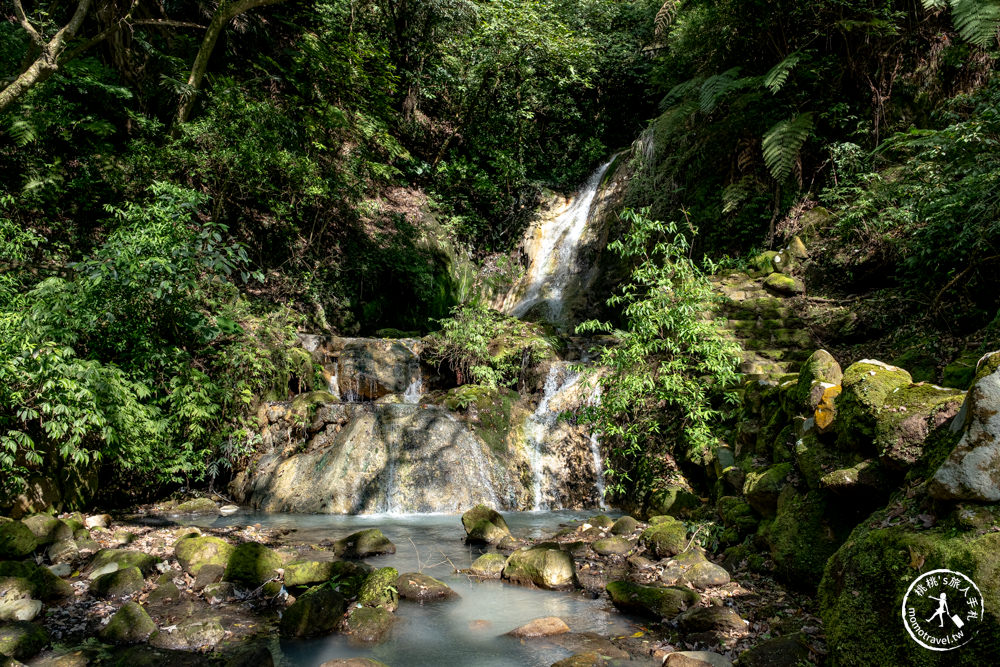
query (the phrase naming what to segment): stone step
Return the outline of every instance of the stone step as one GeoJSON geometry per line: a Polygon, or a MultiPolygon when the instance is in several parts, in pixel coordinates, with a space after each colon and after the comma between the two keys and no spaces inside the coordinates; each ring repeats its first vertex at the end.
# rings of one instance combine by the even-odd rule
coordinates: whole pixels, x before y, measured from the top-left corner
{"type": "Polygon", "coordinates": [[[746,349],[757,350],[763,349],[786,348],[814,349],[815,345],[809,333],[802,329],[773,329],[762,331],[751,330],[747,331],[734,331],[734,335],[746,349]]]}
{"type": "Polygon", "coordinates": [[[789,329],[800,328],[804,323],[801,319],[793,317],[780,319],[749,318],[743,319],[736,318],[732,319],[727,319],[724,326],[728,329],[736,331],[749,330],[762,330],[789,329]]]}

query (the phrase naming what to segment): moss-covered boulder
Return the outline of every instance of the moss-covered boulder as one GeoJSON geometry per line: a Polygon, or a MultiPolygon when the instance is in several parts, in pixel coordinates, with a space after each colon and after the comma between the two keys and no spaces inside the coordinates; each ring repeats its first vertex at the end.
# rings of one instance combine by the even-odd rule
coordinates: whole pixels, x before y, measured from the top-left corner
{"type": "Polygon", "coordinates": [[[964,392],[921,383],[899,388],[887,396],[885,404],[878,417],[875,434],[876,451],[882,464],[888,468],[900,471],[908,469],[923,456],[924,444],[931,432],[947,426],[959,411],[965,398],[964,392]]]}
{"type": "Polygon", "coordinates": [[[462,522],[467,535],[466,540],[471,543],[478,543],[497,544],[506,537],[510,537],[511,533],[508,526],[500,513],[484,505],[480,504],[469,510],[462,515],[462,522]]]}
{"type": "Polygon", "coordinates": [[[835,427],[838,437],[837,441],[839,446],[849,449],[867,449],[875,439],[879,416],[891,394],[912,384],[912,379],[909,373],[903,369],[875,360],[865,359],[851,365],[845,370],[841,384],[842,390],[836,400],[837,417],[835,427]]]}
{"type": "Polygon", "coordinates": [[[794,468],[793,463],[787,462],[772,466],[763,470],[749,472],[746,476],[743,493],[751,507],[765,517],[774,516],[777,508],[778,497],[788,481],[789,476],[793,474],[794,468]]]}
{"type": "Polygon", "coordinates": [[[813,353],[801,366],[795,388],[791,393],[798,408],[805,411],[810,412],[815,409],[823,390],[827,387],[840,385],[844,374],[839,364],[831,354],[825,350],[820,349],[813,353]],[[818,397],[816,389],[820,388],[818,397]]]}
{"type": "Polygon", "coordinates": [[[701,590],[727,584],[730,580],[730,575],[725,569],[707,560],[706,556],[695,546],[667,561],[660,575],[660,580],[667,585],[686,585],[701,590]]]}
{"type": "Polygon", "coordinates": [[[342,594],[334,590],[332,586],[324,584],[310,589],[296,598],[295,602],[283,612],[279,627],[282,636],[291,637],[305,637],[329,634],[333,632],[341,622],[348,603],[342,594]]]}
{"type": "Polygon", "coordinates": [[[217,514],[219,508],[218,504],[208,498],[201,497],[185,501],[175,506],[174,511],[179,513],[200,514],[217,514]]]}
{"type": "Polygon", "coordinates": [[[30,599],[34,592],[34,587],[28,579],[21,577],[0,577],[0,605],[6,604],[23,599],[30,599]]]}
{"type": "MultiPolygon", "coordinates": [[[[960,519],[961,506],[950,515],[941,516],[933,527],[925,528],[921,516],[927,510],[923,498],[918,496],[911,499],[901,498],[857,526],[848,539],[828,561],[819,590],[820,610],[827,638],[830,660],[833,665],[978,665],[995,664],[1000,651],[1000,532],[981,533],[964,525],[960,519]],[[985,618],[978,623],[976,638],[958,650],[931,651],[918,645],[908,634],[901,612],[901,606],[908,588],[919,575],[941,569],[960,572],[976,583],[984,599],[985,618]]],[[[935,611],[934,601],[918,595],[912,599],[925,619],[935,611]]],[[[965,612],[967,608],[959,604],[963,594],[949,595],[950,609],[965,612]]]]}
{"type": "Polygon", "coordinates": [[[197,575],[200,569],[206,565],[215,565],[226,567],[235,548],[224,540],[216,537],[195,535],[184,537],[177,541],[174,548],[174,555],[184,570],[193,575],[197,575]]]}
{"type": "Polygon", "coordinates": [[[135,602],[127,602],[113,615],[110,622],[99,633],[100,638],[105,642],[117,644],[130,644],[142,642],[149,638],[158,628],[144,608],[135,602]]]}
{"type": "Polygon", "coordinates": [[[975,381],[969,392],[960,420],[955,426],[961,429],[961,438],[948,457],[935,473],[929,490],[935,498],[947,500],[968,500],[988,502],[1000,502],[1000,352],[995,352],[980,359],[975,381]]]}
{"type": "Polygon", "coordinates": [[[514,551],[507,560],[502,574],[503,578],[522,585],[531,585],[552,590],[571,589],[577,582],[574,562],[571,555],[550,543],[543,543],[530,548],[514,551]]]}
{"type": "Polygon", "coordinates": [[[684,549],[687,545],[687,530],[683,523],[672,517],[666,517],[653,525],[651,518],[651,525],[640,535],[639,542],[656,558],[663,558],[675,555],[684,549]]]}
{"type": "Polygon", "coordinates": [[[619,518],[611,527],[610,531],[612,535],[630,535],[638,529],[640,525],[636,519],[630,516],[626,515],[619,518]]]}
{"type": "Polygon", "coordinates": [[[671,485],[655,491],[650,494],[645,503],[645,516],[658,516],[667,515],[677,517],[687,517],[702,504],[697,496],[682,486],[671,485]]]}
{"type": "Polygon", "coordinates": [[[256,542],[249,542],[240,545],[235,548],[230,556],[223,576],[224,580],[252,588],[256,588],[277,577],[276,570],[282,566],[281,557],[276,551],[256,542]]]}
{"type": "Polygon", "coordinates": [[[374,570],[368,574],[357,595],[357,602],[365,606],[374,607],[381,607],[393,612],[398,606],[399,593],[395,585],[400,573],[393,567],[382,567],[374,570]]]}
{"type": "Polygon", "coordinates": [[[74,589],[69,583],[52,573],[47,567],[41,566],[32,561],[15,562],[11,561],[0,562],[0,577],[11,577],[24,579],[30,583],[32,592],[31,596],[44,601],[49,601],[69,597],[74,594],[74,589]]]}
{"type": "Polygon", "coordinates": [[[500,578],[506,563],[507,557],[498,553],[486,553],[481,556],[471,563],[469,573],[481,578],[496,579],[500,578]]]}
{"type": "Polygon", "coordinates": [[[781,493],[775,518],[762,526],[759,535],[767,542],[776,573],[785,581],[803,590],[813,590],[818,586],[828,559],[840,545],[843,534],[831,523],[825,494],[820,491],[798,492],[790,485],[781,493]]]}
{"type": "Polygon", "coordinates": [[[801,281],[793,276],[775,272],[766,277],[763,282],[763,286],[772,292],[781,296],[793,296],[805,293],[805,287],[801,281]]]}
{"type": "Polygon", "coordinates": [[[136,567],[127,567],[97,577],[90,583],[90,592],[94,595],[100,597],[122,597],[134,594],[142,590],[145,582],[141,571],[136,567]]]}
{"type": "Polygon", "coordinates": [[[614,536],[593,541],[591,548],[600,556],[624,555],[630,552],[634,545],[628,540],[621,537],[614,536]]]}
{"type": "Polygon", "coordinates": [[[663,618],[670,620],[699,601],[699,595],[690,589],[674,586],[648,586],[626,581],[612,581],[607,586],[607,592],[615,606],[625,612],[639,614],[658,619],[663,618]]]}
{"type": "Polygon", "coordinates": [[[300,560],[289,563],[284,566],[284,583],[286,587],[308,586],[329,581],[333,574],[335,561],[300,560]]]}
{"type": "Polygon", "coordinates": [[[72,532],[69,527],[57,518],[47,514],[33,514],[25,517],[21,520],[32,532],[36,537],[38,545],[45,545],[50,544],[57,539],[64,539],[72,537],[72,532]],[[57,529],[62,529],[58,535],[57,529]]]}
{"type": "Polygon", "coordinates": [[[411,572],[399,574],[395,586],[400,598],[422,602],[434,600],[452,599],[458,597],[457,593],[443,582],[424,574],[411,572]]]}
{"type": "Polygon", "coordinates": [[[383,554],[392,554],[396,552],[396,546],[377,527],[356,532],[336,542],[335,547],[338,554],[345,558],[360,559],[383,554]]]}
{"type": "Polygon", "coordinates": [[[9,559],[14,560],[23,558],[34,552],[38,545],[38,540],[30,528],[20,521],[8,521],[0,525],[0,559],[9,559]]]}
{"type": "Polygon", "coordinates": [[[343,625],[344,632],[349,635],[352,641],[364,644],[377,644],[386,640],[393,626],[394,618],[391,612],[381,607],[353,607],[343,625]]]}
{"type": "Polygon", "coordinates": [[[810,664],[811,651],[802,634],[797,632],[793,634],[764,640],[750,649],[740,654],[739,659],[739,667],[783,667],[810,664]]]}
{"type": "Polygon", "coordinates": [[[682,613],[677,617],[676,622],[685,633],[725,633],[729,635],[745,635],[747,631],[747,624],[732,607],[721,605],[706,607],[694,607],[682,613]]]}
{"type": "Polygon", "coordinates": [[[732,530],[739,539],[756,531],[758,520],[749,504],[742,498],[735,496],[723,496],[717,501],[716,508],[719,516],[726,528],[732,530]]]}
{"type": "Polygon", "coordinates": [[[39,626],[26,621],[18,621],[0,626],[0,655],[22,661],[30,659],[37,654],[48,644],[49,638],[45,630],[39,626]]]}
{"type": "Polygon", "coordinates": [[[148,576],[160,561],[157,557],[139,551],[120,549],[102,549],[96,554],[89,564],[86,571],[91,573],[113,564],[119,569],[134,567],[138,568],[144,576],[148,576]]]}

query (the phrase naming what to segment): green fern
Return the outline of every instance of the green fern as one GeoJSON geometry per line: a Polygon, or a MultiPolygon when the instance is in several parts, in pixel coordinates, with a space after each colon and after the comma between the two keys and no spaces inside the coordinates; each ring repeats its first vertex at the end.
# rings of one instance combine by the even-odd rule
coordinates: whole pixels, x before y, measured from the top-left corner
{"type": "Polygon", "coordinates": [[[808,138],[813,126],[812,113],[803,113],[792,119],[778,122],[765,134],[762,140],[762,149],[764,161],[773,177],[780,182],[784,182],[790,174],[802,146],[808,138]]]}
{"type": "Polygon", "coordinates": [[[764,77],[764,86],[768,88],[774,94],[778,93],[787,80],[791,72],[800,61],[802,56],[800,52],[793,52],[772,68],[764,77]]]}
{"type": "Polygon", "coordinates": [[[716,107],[720,98],[735,88],[742,80],[737,78],[740,67],[735,67],[720,74],[710,77],[704,81],[700,90],[699,103],[699,107],[702,112],[708,114],[712,112],[716,107]]]}
{"type": "Polygon", "coordinates": [[[18,148],[22,148],[28,144],[37,141],[38,137],[36,128],[31,122],[26,119],[18,119],[10,123],[10,134],[18,148]]]}
{"type": "Polygon", "coordinates": [[[935,11],[943,9],[948,6],[948,0],[921,0],[921,3],[925,10],[931,11],[935,11]]]}
{"type": "Polygon", "coordinates": [[[951,0],[951,5],[954,24],[961,36],[966,40],[978,46],[985,48],[1000,36],[1000,0],[951,0]]]}
{"type": "Polygon", "coordinates": [[[661,36],[671,24],[675,16],[681,0],[665,0],[665,1],[656,15],[654,21],[655,30],[654,33],[657,37],[661,36]]]}

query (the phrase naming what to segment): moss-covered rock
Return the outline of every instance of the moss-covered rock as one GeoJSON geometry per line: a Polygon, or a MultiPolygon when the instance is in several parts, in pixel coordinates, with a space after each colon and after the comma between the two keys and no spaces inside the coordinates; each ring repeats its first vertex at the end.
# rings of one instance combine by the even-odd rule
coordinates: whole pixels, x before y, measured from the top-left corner
{"type": "Polygon", "coordinates": [[[761,642],[752,648],[740,654],[739,659],[739,667],[781,667],[808,664],[811,656],[811,652],[801,633],[794,633],[790,635],[768,639],[761,642]]]}
{"type": "Polygon", "coordinates": [[[922,457],[924,444],[931,432],[939,428],[946,427],[959,411],[966,395],[961,391],[924,384],[913,384],[893,391],[885,398],[886,402],[878,417],[875,434],[876,451],[882,464],[891,469],[906,470],[922,457]]]}
{"type": "Polygon", "coordinates": [[[690,515],[692,511],[700,507],[701,503],[697,496],[684,487],[671,485],[655,491],[650,494],[645,503],[645,516],[659,516],[666,515],[678,517],[685,517],[690,515]]]}
{"type": "MultiPolygon", "coordinates": [[[[994,664],[1000,652],[1000,533],[979,534],[975,531],[962,530],[960,524],[946,517],[931,529],[925,529],[918,517],[923,510],[920,496],[910,499],[903,498],[888,508],[880,510],[856,527],[849,538],[829,560],[819,590],[820,609],[827,637],[831,663],[835,665],[977,665],[994,664]],[[947,569],[960,572],[975,581],[984,598],[985,618],[980,624],[976,638],[957,651],[929,651],[911,640],[901,617],[901,603],[909,586],[919,574],[938,569],[947,569]]],[[[926,610],[928,617],[933,610],[931,605],[926,610]]]]}
{"type": "Polygon", "coordinates": [[[763,282],[764,287],[777,294],[783,296],[793,296],[805,293],[805,288],[800,280],[792,276],[776,272],[769,275],[763,282]]]}
{"type": "Polygon", "coordinates": [[[182,538],[175,543],[174,550],[174,555],[184,570],[193,575],[197,575],[200,569],[206,565],[214,565],[226,567],[235,548],[225,541],[216,537],[195,535],[182,538]]]}
{"type": "Polygon", "coordinates": [[[820,349],[813,353],[801,366],[795,388],[792,395],[797,405],[803,410],[810,411],[814,410],[818,401],[814,395],[817,386],[828,385],[840,385],[844,374],[839,364],[831,354],[825,350],[820,349]]]}
{"type": "Polygon", "coordinates": [[[964,391],[970,387],[976,375],[977,365],[981,355],[975,352],[966,352],[961,355],[951,362],[946,365],[942,371],[941,378],[941,384],[946,387],[956,388],[964,391]]]}
{"type": "Polygon", "coordinates": [[[348,603],[342,594],[334,590],[332,586],[325,584],[311,588],[305,593],[297,597],[294,603],[283,612],[279,627],[282,636],[293,637],[307,637],[332,633],[340,623],[348,603]]]}
{"type": "Polygon", "coordinates": [[[683,523],[671,517],[647,528],[640,536],[640,542],[655,558],[662,558],[672,556],[683,550],[687,545],[687,530],[683,523]]]}
{"type": "Polygon", "coordinates": [[[382,607],[353,607],[344,623],[344,632],[350,636],[353,641],[365,644],[377,644],[386,640],[392,628],[394,621],[392,613],[382,607]]]}
{"type": "Polygon", "coordinates": [[[767,542],[776,572],[784,581],[804,590],[813,590],[818,586],[827,560],[840,545],[842,535],[831,523],[827,515],[827,501],[823,492],[811,490],[804,494],[799,493],[790,485],[782,492],[774,520],[762,526],[759,535],[767,542]]]}
{"type": "Polygon", "coordinates": [[[339,399],[334,395],[328,391],[321,390],[304,393],[297,395],[292,401],[290,408],[291,414],[301,419],[309,417],[319,405],[327,403],[338,403],[339,399]]]}
{"type": "Polygon", "coordinates": [[[0,605],[7,604],[19,600],[31,598],[34,592],[34,587],[30,581],[23,577],[0,577],[0,605]]]}
{"type": "Polygon", "coordinates": [[[173,509],[180,513],[203,514],[214,514],[218,513],[218,506],[215,502],[208,498],[201,497],[192,499],[179,504],[173,509]]]}
{"type": "Polygon", "coordinates": [[[753,277],[761,277],[769,275],[777,270],[773,259],[778,255],[778,251],[765,251],[750,259],[750,269],[747,274],[753,277]]]}
{"type": "Polygon", "coordinates": [[[100,597],[122,597],[134,594],[142,590],[145,582],[142,574],[138,567],[128,567],[96,577],[90,584],[90,592],[94,595],[100,597]]]}
{"type": "Polygon", "coordinates": [[[381,607],[393,612],[398,606],[399,593],[395,585],[400,573],[393,567],[383,567],[372,571],[368,574],[357,595],[357,602],[365,606],[374,607],[381,607]]]}
{"type": "Polygon", "coordinates": [[[770,467],[762,471],[755,471],[747,474],[743,492],[749,504],[759,513],[767,517],[774,516],[777,508],[778,497],[786,484],[789,476],[793,473],[794,467],[792,463],[782,463],[770,467]]]}
{"type": "Polygon", "coordinates": [[[377,527],[356,532],[336,542],[335,547],[338,554],[344,558],[359,559],[382,554],[392,554],[396,552],[396,547],[377,527]]]}
{"type": "Polygon", "coordinates": [[[135,602],[127,602],[113,615],[110,622],[99,633],[100,638],[105,642],[119,644],[128,644],[142,642],[149,638],[158,628],[144,608],[135,602]]]}
{"type": "Polygon", "coordinates": [[[639,522],[631,516],[626,515],[619,518],[611,527],[610,532],[614,535],[630,535],[640,526],[639,522]]]}
{"type": "Polygon", "coordinates": [[[508,557],[498,553],[485,553],[470,564],[469,572],[477,577],[493,579],[497,579],[501,577],[508,557]]]}
{"type": "Polygon", "coordinates": [[[853,364],[846,369],[842,381],[842,391],[836,400],[837,418],[835,428],[838,435],[838,445],[850,449],[866,449],[874,441],[879,417],[890,395],[895,391],[909,386],[913,382],[910,374],[903,369],[874,360],[866,359],[853,364]]]}
{"type": "Polygon", "coordinates": [[[690,589],[673,586],[648,586],[626,581],[612,581],[607,586],[607,592],[615,606],[623,611],[658,618],[672,619],[685,610],[698,602],[700,596],[690,589]]]}
{"type": "Polygon", "coordinates": [[[308,586],[329,581],[333,575],[335,561],[319,561],[309,560],[307,561],[297,561],[286,564],[284,568],[284,583],[287,587],[308,586]]]}
{"type": "Polygon", "coordinates": [[[252,588],[256,588],[273,579],[277,576],[276,570],[282,566],[281,557],[276,551],[256,542],[249,542],[237,546],[230,555],[223,577],[224,580],[252,588]]]}
{"type": "Polygon", "coordinates": [[[49,639],[48,634],[39,626],[26,621],[17,621],[0,627],[0,655],[6,656],[15,660],[27,660],[39,653],[48,643],[49,639]]]}
{"type": "Polygon", "coordinates": [[[34,552],[38,545],[38,540],[30,528],[20,521],[11,521],[0,524],[0,559],[10,559],[14,560],[23,558],[34,552]]]}
{"type": "Polygon", "coordinates": [[[45,601],[49,601],[69,597],[75,593],[71,585],[51,572],[47,567],[41,566],[32,561],[25,561],[19,562],[7,561],[0,563],[0,577],[12,577],[26,579],[32,586],[32,597],[45,601]]]}
{"type": "Polygon", "coordinates": [[[117,549],[101,549],[93,558],[87,568],[87,572],[93,572],[112,564],[116,565],[118,570],[132,567],[137,567],[145,577],[151,573],[160,559],[152,555],[133,550],[117,549]]]}
{"type": "Polygon", "coordinates": [[[740,635],[747,633],[747,624],[732,607],[721,605],[706,607],[694,607],[684,612],[677,617],[676,622],[685,633],[722,633],[740,635]]]}
{"type": "Polygon", "coordinates": [[[734,496],[724,496],[719,498],[716,505],[719,516],[726,527],[732,529],[741,537],[756,531],[758,521],[748,503],[742,498],[734,496]]]}
{"type": "Polygon", "coordinates": [[[64,539],[72,537],[71,531],[68,526],[57,518],[47,514],[33,514],[25,517],[21,520],[32,532],[36,537],[38,545],[47,545],[58,539],[64,539]],[[57,534],[57,529],[63,528],[63,531],[57,534]]]}
{"type": "Polygon", "coordinates": [[[592,544],[592,549],[599,555],[603,556],[620,555],[624,555],[630,552],[633,547],[632,543],[628,540],[621,537],[615,536],[596,540],[592,544]]]}
{"type": "Polygon", "coordinates": [[[577,582],[574,561],[569,554],[550,543],[542,543],[531,548],[516,551],[507,559],[503,572],[503,578],[522,585],[532,585],[542,588],[553,590],[572,588],[577,582]]]}
{"type": "Polygon", "coordinates": [[[707,560],[703,552],[695,546],[667,561],[660,575],[660,580],[667,585],[688,585],[701,590],[730,583],[730,575],[725,569],[707,560]]]}
{"type": "Polygon", "coordinates": [[[478,543],[497,544],[506,537],[510,537],[511,533],[502,515],[485,505],[480,504],[464,513],[462,517],[462,522],[467,534],[466,540],[472,543],[478,543]]]}
{"type": "Polygon", "coordinates": [[[422,602],[425,601],[451,599],[459,596],[447,584],[425,574],[412,572],[400,574],[396,581],[395,586],[400,598],[422,602]]]}

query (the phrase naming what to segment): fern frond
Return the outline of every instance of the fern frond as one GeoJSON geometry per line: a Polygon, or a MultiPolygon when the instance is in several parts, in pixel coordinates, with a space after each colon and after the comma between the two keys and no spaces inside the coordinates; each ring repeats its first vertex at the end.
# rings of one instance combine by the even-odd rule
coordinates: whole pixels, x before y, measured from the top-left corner
{"type": "Polygon", "coordinates": [[[984,48],[1000,36],[1000,0],[950,0],[954,24],[963,39],[984,48]]]}
{"type": "Polygon", "coordinates": [[[698,76],[682,83],[676,85],[664,96],[659,105],[660,109],[664,111],[675,105],[683,99],[702,84],[703,79],[698,76]]]}
{"type": "Polygon", "coordinates": [[[798,156],[799,151],[809,136],[813,126],[812,113],[803,113],[792,119],[778,122],[765,134],[762,140],[762,149],[764,161],[773,177],[780,182],[784,182],[789,176],[798,156]]]}
{"type": "Polygon", "coordinates": [[[17,119],[10,123],[10,133],[17,147],[21,148],[32,142],[37,141],[38,137],[35,126],[29,121],[25,119],[17,119]]]}
{"type": "Polygon", "coordinates": [[[681,0],[666,0],[656,15],[654,21],[654,35],[657,37],[661,36],[672,23],[681,0]]]}
{"type": "Polygon", "coordinates": [[[699,107],[702,112],[708,114],[714,111],[720,98],[733,89],[738,81],[737,76],[739,72],[739,67],[735,67],[721,74],[710,77],[704,81],[701,87],[699,99],[699,107]]]}
{"type": "Polygon", "coordinates": [[[745,173],[752,169],[756,160],[757,153],[756,148],[756,141],[751,139],[741,139],[737,146],[737,167],[741,173],[745,173]]]}
{"type": "Polygon", "coordinates": [[[764,77],[764,86],[768,88],[774,94],[778,93],[787,80],[790,74],[802,57],[801,53],[796,51],[789,55],[771,69],[764,77]]]}
{"type": "Polygon", "coordinates": [[[935,11],[943,9],[948,6],[948,0],[921,0],[921,3],[924,9],[928,11],[935,11]]]}

